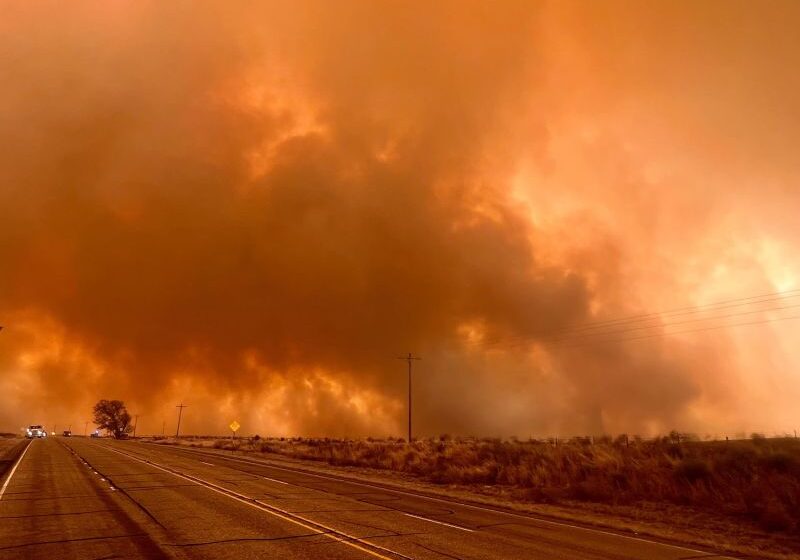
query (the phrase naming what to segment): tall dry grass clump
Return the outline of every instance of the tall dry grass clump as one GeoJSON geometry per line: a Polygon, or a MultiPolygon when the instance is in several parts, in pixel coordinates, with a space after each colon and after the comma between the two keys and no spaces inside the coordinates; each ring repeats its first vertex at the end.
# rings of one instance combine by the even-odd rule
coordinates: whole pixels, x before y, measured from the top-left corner
{"type": "MultiPolygon", "coordinates": [[[[409,445],[401,440],[268,439],[251,442],[236,442],[236,446],[339,466],[364,467],[402,472],[439,484],[480,485],[499,485],[512,488],[518,496],[530,501],[554,503],[569,500],[616,504],[631,504],[639,502],[662,502],[691,506],[755,520],[769,530],[800,532],[800,441],[791,438],[709,442],[683,441],[675,436],[643,441],[621,437],[616,440],[579,438],[565,442],[543,441],[504,441],[497,439],[452,439],[446,437],[416,441],[409,445]]],[[[217,447],[228,448],[230,441],[220,440],[217,447]]]]}

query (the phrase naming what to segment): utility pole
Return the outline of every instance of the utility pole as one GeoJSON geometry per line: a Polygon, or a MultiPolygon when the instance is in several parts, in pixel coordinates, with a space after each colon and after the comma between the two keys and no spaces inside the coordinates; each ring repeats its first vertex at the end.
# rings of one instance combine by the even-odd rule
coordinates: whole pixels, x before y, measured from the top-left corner
{"type": "Polygon", "coordinates": [[[162,437],[165,436],[165,420],[162,420],[162,437]]]}
{"type": "Polygon", "coordinates": [[[87,421],[85,422],[84,437],[88,436],[87,435],[88,425],[89,421],[87,421]]]}
{"type": "Polygon", "coordinates": [[[413,356],[410,352],[405,356],[403,356],[396,358],[402,360],[407,361],[408,365],[408,443],[411,444],[412,434],[412,362],[416,360],[421,360],[421,358],[413,356]]]}
{"type": "Polygon", "coordinates": [[[135,440],[136,434],[136,432],[138,424],[138,419],[139,415],[137,413],[134,418],[135,418],[135,421],[133,429],[133,437],[135,440]]]}
{"type": "Polygon", "coordinates": [[[189,405],[184,405],[181,401],[181,404],[175,406],[179,409],[178,421],[177,424],[176,434],[176,438],[180,437],[179,436],[179,432],[183,408],[187,407],[189,405]]]}

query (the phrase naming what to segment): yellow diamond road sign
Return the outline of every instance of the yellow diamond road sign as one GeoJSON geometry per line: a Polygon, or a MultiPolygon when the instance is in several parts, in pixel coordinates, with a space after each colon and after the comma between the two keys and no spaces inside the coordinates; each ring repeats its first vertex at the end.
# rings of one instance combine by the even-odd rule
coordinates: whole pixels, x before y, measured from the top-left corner
{"type": "Polygon", "coordinates": [[[229,426],[232,431],[234,432],[238,431],[241,426],[240,425],[237,421],[234,420],[229,426]]]}

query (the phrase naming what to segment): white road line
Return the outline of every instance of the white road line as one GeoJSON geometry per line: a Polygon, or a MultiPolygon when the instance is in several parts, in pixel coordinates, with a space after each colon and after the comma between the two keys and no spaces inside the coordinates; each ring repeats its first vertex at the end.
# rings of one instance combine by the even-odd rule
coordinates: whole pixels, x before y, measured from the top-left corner
{"type": "MultiPolygon", "coordinates": [[[[587,527],[572,524],[568,522],[551,520],[536,516],[535,514],[527,515],[467,503],[456,500],[436,497],[368,483],[344,477],[340,478],[316,474],[303,470],[283,467],[261,461],[248,460],[231,457],[223,457],[225,459],[255,466],[260,466],[284,471],[344,483],[348,483],[426,500],[453,505],[458,505],[470,509],[502,515],[555,526],[565,527],[591,533],[601,534],[628,540],[677,549],[699,554],[709,555],[709,551],[704,551],[680,545],[639,537],[626,535],[603,529],[587,527]]],[[[184,451],[198,454],[209,455],[209,453],[192,449],[185,449],[175,448],[177,452],[184,451]]],[[[730,556],[714,555],[723,560],[741,560],[730,556]]]]}
{"type": "Polygon", "coordinates": [[[182,474],[169,468],[164,467],[154,462],[142,459],[133,455],[118,451],[106,445],[102,445],[103,448],[136,461],[150,466],[208,489],[257,509],[275,516],[314,532],[383,560],[392,560],[392,558],[378,553],[369,548],[383,551],[394,556],[414,560],[402,554],[348,534],[341,531],[259,500],[222,487],[194,476],[182,474]],[[362,543],[363,547],[355,543],[362,543]]]}
{"type": "Polygon", "coordinates": [[[468,532],[473,532],[475,530],[464,527],[444,522],[424,517],[408,513],[404,513],[406,516],[437,524],[457,529],[468,532]]]}
{"type": "Polygon", "coordinates": [[[278,483],[284,485],[289,485],[289,483],[276,479],[275,479],[268,477],[262,477],[263,479],[278,483]]]}
{"type": "Polygon", "coordinates": [[[30,447],[33,442],[29,442],[29,444],[25,448],[7,477],[5,482],[0,490],[0,500],[1,500],[10,482],[21,462],[30,447]]]}
{"type": "Polygon", "coordinates": [[[201,462],[203,464],[210,466],[214,466],[216,465],[206,462],[202,461],[198,461],[201,462]]]}

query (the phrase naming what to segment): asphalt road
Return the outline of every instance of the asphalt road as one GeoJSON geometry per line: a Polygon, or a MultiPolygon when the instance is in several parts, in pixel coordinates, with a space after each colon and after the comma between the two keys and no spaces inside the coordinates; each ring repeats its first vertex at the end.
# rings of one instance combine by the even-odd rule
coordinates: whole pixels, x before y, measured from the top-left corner
{"type": "Polygon", "coordinates": [[[0,501],[0,560],[25,558],[49,560],[131,558],[247,559],[254,558],[317,559],[450,559],[679,560],[722,557],[707,552],[454,502],[267,464],[260,461],[172,447],[79,438],[51,438],[33,441],[14,471],[10,470],[0,483],[9,483],[0,501]]]}

